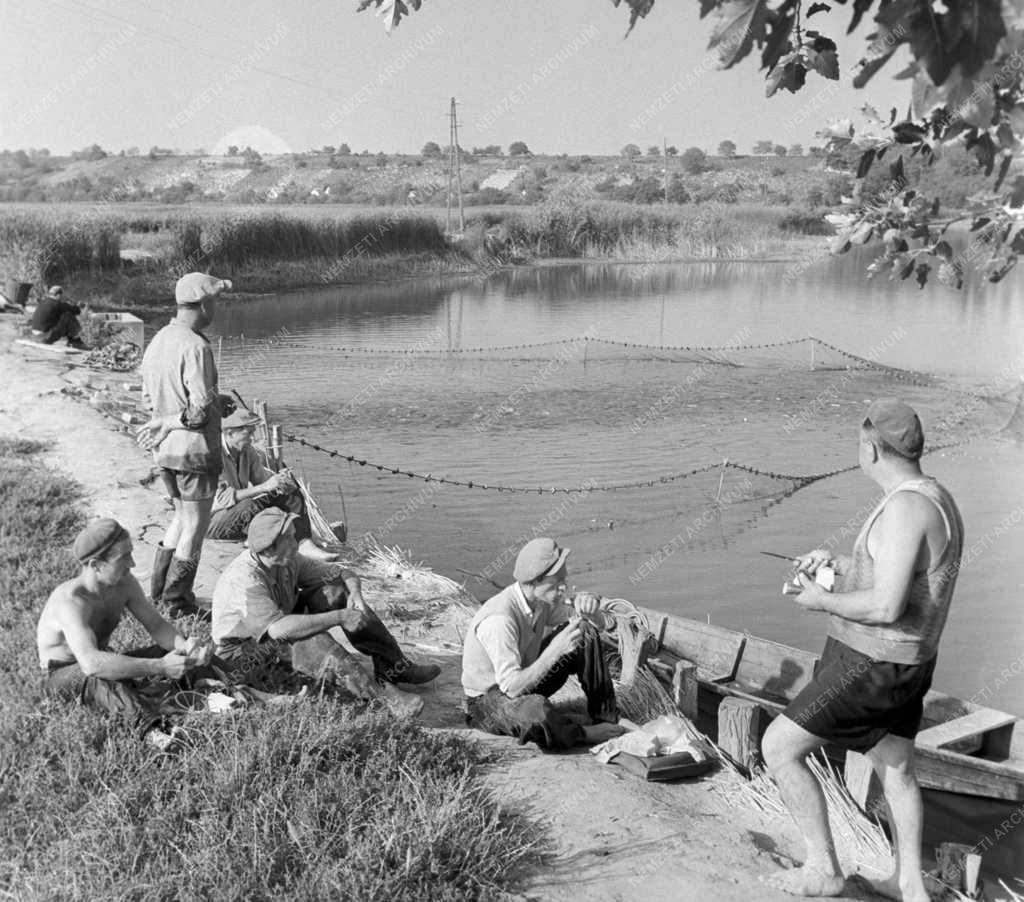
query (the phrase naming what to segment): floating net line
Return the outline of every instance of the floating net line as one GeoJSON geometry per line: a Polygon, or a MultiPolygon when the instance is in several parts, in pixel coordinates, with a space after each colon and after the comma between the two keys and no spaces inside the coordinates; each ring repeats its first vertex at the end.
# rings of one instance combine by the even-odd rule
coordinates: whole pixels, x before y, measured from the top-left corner
{"type": "MultiPolygon", "coordinates": [[[[378,472],[441,485],[514,494],[589,494],[599,492],[612,492],[657,487],[711,472],[731,470],[772,480],[784,481],[795,485],[793,491],[831,477],[858,469],[857,464],[811,474],[788,474],[769,471],[725,459],[721,462],[709,463],[680,472],[666,474],[653,478],[617,483],[594,483],[566,486],[533,486],[493,484],[470,480],[461,480],[374,462],[336,449],[327,448],[315,442],[292,433],[282,432],[284,439],[336,459],[374,470],[378,472]]],[[[943,443],[927,447],[925,455],[966,444],[977,439],[976,435],[943,443]]],[[[999,435],[1006,426],[991,435],[999,435]]]]}
{"type": "Polygon", "coordinates": [[[752,530],[795,493],[818,483],[813,503],[830,504],[824,481],[856,471],[855,431],[871,400],[897,393],[922,414],[930,455],[996,436],[1024,438],[1020,385],[1008,389],[976,377],[947,377],[882,364],[812,336],[778,342],[709,346],[641,344],[589,337],[463,349],[306,346],[299,335],[258,346],[248,342],[245,356],[225,346],[221,382],[266,400],[290,450],[289,463],[319,484],[337,473],[339,497],[347,497],[349,513],[324,500],[324,504],[359,533],[362,524],[415,545],[450,569],[469,568],[488,583],[510,566],[521,543],[536,534],[556,534],[578,549],[573,570],[641,578],[677,553],[718,553],[752,530]]]}

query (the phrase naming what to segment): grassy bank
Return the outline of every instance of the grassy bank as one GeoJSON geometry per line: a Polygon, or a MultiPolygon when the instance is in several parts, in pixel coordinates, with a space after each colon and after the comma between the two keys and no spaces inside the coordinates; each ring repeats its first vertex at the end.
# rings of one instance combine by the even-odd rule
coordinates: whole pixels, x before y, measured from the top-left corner
{"type": "MultiPolygon", "coordinates": [[[[502,807],[480,787],[481,754],[454,736],[431,733],[325,697],[284,709],[241,712],[221,719],[195,714],[189,724],[194,746],[176,757],[160,757],[116,723],[85,709],[42,701],[33,631],[41,602],[56,583],[76,572],[68,547],[83,518],[77,486],[39,464],[34,442],[0,438],[0,613],[5,628],[0,643],[0,796],[5,816],[0,822],[0,895],[21,900],[63,899],[404,900],[501,898],[522,869],[537,862],[540,829],[502,807]]],[[[131,631],[118,630],[114,644],[133,639],[131,631]]]]}
{"type": "Polygon", "coordinates": [[[564,202],[530,207],[474,208],[460,237],[445,235],[443,211],[408,207],[340,214],[320,206],[281,212],[272,209],[106,206],[21,207],[0,211],[0,276],[31,282],[39,289],[57,280],[78,287],[77,297],[100,307],[135,307],[166,303],[175,279],[184,272],[200,268],[234,280],[238,290],[251,293],[407,276],[464,272],[558,258],[656,261],[757,258],[800,248],[807,223],[815,224],[816,213],[796,220],[787,207],[698,204],[664,208],[605,202],[581,204],[564,202]]]}

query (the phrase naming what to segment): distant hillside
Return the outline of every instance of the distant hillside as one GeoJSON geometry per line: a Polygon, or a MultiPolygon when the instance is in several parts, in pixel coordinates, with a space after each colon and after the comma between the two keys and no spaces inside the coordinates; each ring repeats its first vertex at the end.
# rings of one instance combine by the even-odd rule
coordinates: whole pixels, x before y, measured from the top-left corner
{"type": "MultiPolygon", "coordinates": [[[[53,157],[40,152],[8,151],[0,152],[0,202],[123,202],[269,204],[349,204],[390,206],[445,201],[448,179],[447,156],[317,153],[262,156],[250,150],[230,156],[177,155],[155,148],[147,155],[108,155],[96,146],[71,157],[53,157]]],[[[754,203],[816,207],[838,204],[841,196],[850,192],[856,159],[816,156],[705,156],[690,149],[680,157],[643,156],[633,157],[464,155],[462,165],[463,200],[468,205],[535,204],[540,202],[610,200],[643,204],[663,203],[667,186],[669,203],[754,203]]],[[[908,167],[912,178],[923,179],[923,190],[941,194],[945,205],[960,206],[964,198],[985,185],[973,159],[956,148],[932,168],[908,167]]],[[[885,167],[874,167],[871,178],[879,189],[885,185],[885,167]]]]}

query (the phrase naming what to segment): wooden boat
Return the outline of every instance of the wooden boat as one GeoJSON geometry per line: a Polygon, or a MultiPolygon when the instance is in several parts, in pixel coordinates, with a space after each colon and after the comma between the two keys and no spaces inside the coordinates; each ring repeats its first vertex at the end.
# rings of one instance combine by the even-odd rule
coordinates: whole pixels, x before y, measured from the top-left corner
{"type": "MultiPolygon", "coordinates": [[[[722,736],[725,709],[732,724],[736,707],[756,714],[748,721],[750,734],[740,739],[756,752],[764,728],[811,680],[818,657],[805,651],[729,629],[641,608],[660,647],[648,660],[654,672],[671,685],[676,702],[711,736],[722,736]],[[727,699],[740,700],[723,707],[727,699]]],[[[923,726],[917,738],[916,771],[921,787],[966,795],[1019,802],[1024,800],[1024,721],[1016,716],[932,690],[926,697],[923,726]]],[[[852,794],[864,804],[872,782],[870,766],[863,755],[845,754],[845,776],[852,794]]]]}

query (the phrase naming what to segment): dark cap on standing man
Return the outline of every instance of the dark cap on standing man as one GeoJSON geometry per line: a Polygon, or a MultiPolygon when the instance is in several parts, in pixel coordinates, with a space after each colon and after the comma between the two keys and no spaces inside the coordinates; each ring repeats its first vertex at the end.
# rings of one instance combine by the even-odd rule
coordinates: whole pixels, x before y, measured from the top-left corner
{"type": "Polygon", "coordinates": [[[921,456],[924,445],[924,436],[921,422],[915,411],[908,405],[896,398],[883,398],[875,401],[870,405],[864,423],[870,422],[880,437],[902,455],[914,461],[921,456]]]}

